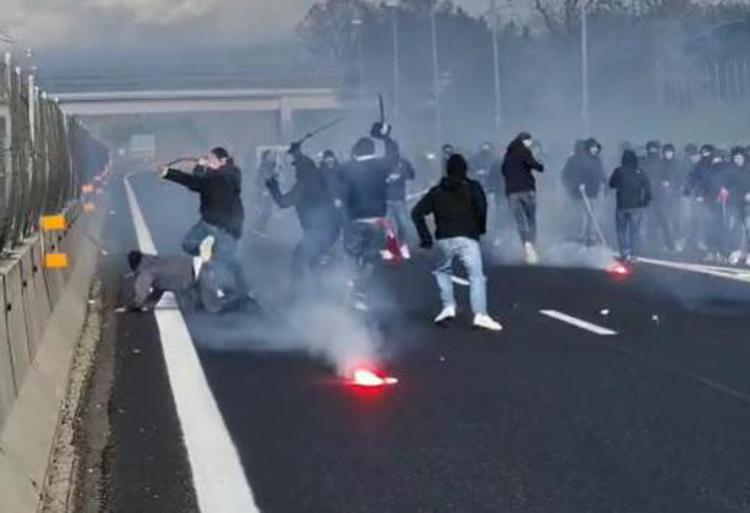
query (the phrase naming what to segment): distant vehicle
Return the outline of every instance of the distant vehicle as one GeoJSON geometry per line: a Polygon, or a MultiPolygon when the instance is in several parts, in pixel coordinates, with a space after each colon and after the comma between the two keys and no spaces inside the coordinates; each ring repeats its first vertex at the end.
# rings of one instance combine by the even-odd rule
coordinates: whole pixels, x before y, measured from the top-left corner
{"type": "Polygon", "coordinates": [[[154,161],[156,154],[156,137],[152,134],[135,134],[130,137],[128,152],[131,159],[147,161],[154,161]]]}

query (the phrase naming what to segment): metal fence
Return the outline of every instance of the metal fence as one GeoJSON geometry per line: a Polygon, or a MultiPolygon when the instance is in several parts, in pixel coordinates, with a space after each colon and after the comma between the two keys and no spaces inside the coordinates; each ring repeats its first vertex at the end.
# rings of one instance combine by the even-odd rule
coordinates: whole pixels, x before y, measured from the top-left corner
{"type": "Polygon", "coordinates": [[[14,66],[10,56],[6,55],[4,61],[0,63],[0,251],[6,253],[37,230],[41,215],[59,213],[72,202],[77,200],[80,186],[105,167],[108,158],[106,149],[73,120],[66,117],[57,104],[35,85],[33,76],[14,66]]]}

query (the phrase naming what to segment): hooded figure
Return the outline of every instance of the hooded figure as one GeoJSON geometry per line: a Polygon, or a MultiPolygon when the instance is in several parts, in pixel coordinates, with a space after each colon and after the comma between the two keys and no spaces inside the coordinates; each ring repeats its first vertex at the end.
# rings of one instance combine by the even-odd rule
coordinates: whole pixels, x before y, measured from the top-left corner
{"type": "Polygon", "coordinates": [[[533,171],[544,172],[544,166],[535,159],[531,150],[533,140],[530,134],[522,132],[511,142],[507,149],[502,166],[502,171],[505,181],[505,191],[507,196],[518,193],[535,192],[536,188],[535,179],[533,175],[533,171]]]}
{"type": "Polygon", "coordinates": [[[651,203],[651,186],[648,176],[639,167],[638,158],[633,150],[624,150],[622,158],[621,166],[615,170],[609,181],[610,188],[616,190],[617,197],[616,220],[616,225],[621,257],[624,261],[631,261],[635,259],[639,248],[638,240],[643,211],[651,203]]]}
{"type": "Polygon", "coordinates": [[[647,214],[647,228],[649,239],[654,246],[658,245],[659,235],[661,235],[664,245],[668,251],[675,251],[676,247],[673,235],[674,229],[673,224],[674,210],[672,202],[673,198],[673,191],[672,187],[675,179],[672,175],[677,173],[678,164],[674,156],[674,147],[670,145],[663,146],[657,141],[649,141],[646,145],[646,156],[642,162],[642,167],[652,185],[653,202],[647,214]],[[670,153],[670,161],[665,158],[664,153],[670,153]]]}
{"type": "Polygon", "coordinates": [[[605,183],[606,179],[601,158],[601,146],[594,138],[584,141],[576,142],[574,153],[567,161],[562,171],[562,180],[567,191],[576,204],[579,218],[578,226],[579,230],[578,237],[582,244],[590,247],[594,245],[596,241],[595,222],[587,206],[583,201],[584,194],[595,216],[596,214],[596,202],[605,183]]]}
{"type": "Polygon", "coordinates": [[[435,319],[436,323],[448,322],[456,317],[456,303],[453,288],[453,260],[459,259],[468,273],[471,305],[474,315],[474,327],[497,331],[503,328],[487,314],[486,281],[483,269],[479,239],[486,232],[487,206],[485,195],[480,183],[467,177],[467,164],[463,156],[454,153],[446,162],[446,174],[439,184],[431,189],[418,203],[412,211],[412,218],[417,228],[423,248],[432,248],[433,240],[424,217],[433,215],[436,227],[435,236],[440,253],[438,264],[434,272],[439,288],[443,309],[435,319]]]}
{"type": "Polygon", "coordinates": [[[308,277],[317,276],[317,273],[308,273],[320,264],[324,256],[338,239],[340,230],[339,216],[329,185],[322,172],[308,156],[304,155],[300,147],[293,144],[292,148],[293,166],[295,170],[296,182],[289,192],[282,193],[278,182],[274,177],[267,182],[267,187],[276,204],[281,208],[295,208],[303,233],[302,239],[295,249],[292,260],[293,278],[297,287],[306,283],[308,277]]]}
{"type": "Polygon", "coordinates": [[[562,172],[562,180],[571,197],[577,199],[581,197],[581,187],[589,199],[594,199],[598,197],[606,181],[605,175],[601,158],[601,146],[594,138],[576,142],[574,153],[566,162],[562,172]]]}
{"type": "Polygon", "coordinates": [[[538,263],[538,258],[535,247],[537,234],[536,211],[536,186],[533,171],[544,172],[544,166],[535,159],[530,148],[534,145],[530,134],[522,132],[510,144],[507,149],[502,166],[502,173],[505,179],[505,189],[511,211],[524,247],[527,263],[534,264],[538,263]]]}
{"type": "Polygon", "coordinates": [[[486,192],[494,192],[494,188],[490,190],[490,173],[493,165],[497,159],[494,149],[491,143],[487,142],[483,142],[480,146],[479,150],[471,160],[470,170],[472,177],[476,180],[484,187],[486,192]]]}

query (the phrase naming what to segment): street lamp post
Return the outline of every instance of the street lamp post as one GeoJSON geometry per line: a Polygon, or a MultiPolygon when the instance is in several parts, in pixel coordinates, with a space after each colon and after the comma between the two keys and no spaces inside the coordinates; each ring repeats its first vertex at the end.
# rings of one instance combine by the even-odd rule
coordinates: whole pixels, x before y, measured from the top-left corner
{"type": "Polygon", "coordinates": [[[392,10],[392,25],[393,47],[393,91],[394,113],[394,122],[395,126],[399,126],[400,110],[400,76],[399,35],[398,16],[399,0],[389,0],[387,4],[392,10]]]}
{"type": "Polygon", "coordinates": [[[590,136],[589,87],[589,63],[588,40],[588,0],[580,0],[581,22],[581,72],[582,102],[581,111],[583,135],[585,137],[590,136]]]}
{"type": "Polygon", "coordinates": [[[442,143],[442,122],[441,101],[440,78],[437,30],[437,3],[431,10],[430,22],[433,72],[433,90],[435,106],[435,135],[437,147],[442,143]]]}
{"type": "Polygon", "coordinates": [[[355,18],[350,22],[355,29],[357,34],[358,67],[359,85],[360,89],[364,89],[364,63],[363,40],[363,20],[360,18],[355,18]]]}
{"type": "Polygon", "coordinates": [[[492,38],[493,60],[494,84],[495,110],[495,130],[496,140],[501,136],[502,111],[502,102],[500,78],[499,56],[498,37],[498,25],[499,21],[496,0],[491,0],[492,24],[492,38]]]}

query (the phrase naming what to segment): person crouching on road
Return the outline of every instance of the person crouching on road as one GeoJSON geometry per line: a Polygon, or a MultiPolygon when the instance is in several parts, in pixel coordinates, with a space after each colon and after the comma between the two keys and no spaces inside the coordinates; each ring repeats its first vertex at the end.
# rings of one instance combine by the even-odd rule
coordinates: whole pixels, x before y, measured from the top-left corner
{"type": "Polygon", "coordinates": [[[467,271],[470,283],[470,302],[474,314],[473,327],[499,332],[503,327],[487,314],[486,278],[483,271],[482,256],[479,241],[480,237],[486,233],[487,213],[487,204],[485,194],[479,182],[467,178],[467,162],[461,154],[454,154],[447,160],[445,177],[422,198],[412,211],[412,218],[419,235],[422,248],[428,249],[433,246],[433,239],[424,217],[433,215],[436,225],[435,237],[440,254],[439,262],[434,272],[441,296],[442,310],[435,319],[435,323],[442,323],[456,318],[456,302],[453,287],[452,261],[459,259],[467,271]]]}
{"type": "Polygon", "coordinates": [[[610,188],[615,189],[617,194],[616,217],[616,227],[621,257],[624,262],[632,262],[636,260],[639,248],[640,227],[646,207],[651,203],[652,195],[650,182],[646,173],[640,169],[637,156],[633,150],[625,150],[623,153],[621,166],[615,170],[609,181],[610,188]]]}
{"type": "Polygon", "coordinates": [[[199,244],[198,257],[191,257],[184,255],[165,256],[145,254],[137,250],[128,253],[128,262],[135,278],[128,310],[136,312],[147,312],[153,310],[166,291],[173,293],[182,309],[192,311],[202,306],[205,311],[216,314],[221,312],[242,310],[259,312],[260,308],[255,300],[238,287],[235,278],[224,263],[215,261],[213,252],[215,241],[214,236],[208,236],[199,244]]]}

